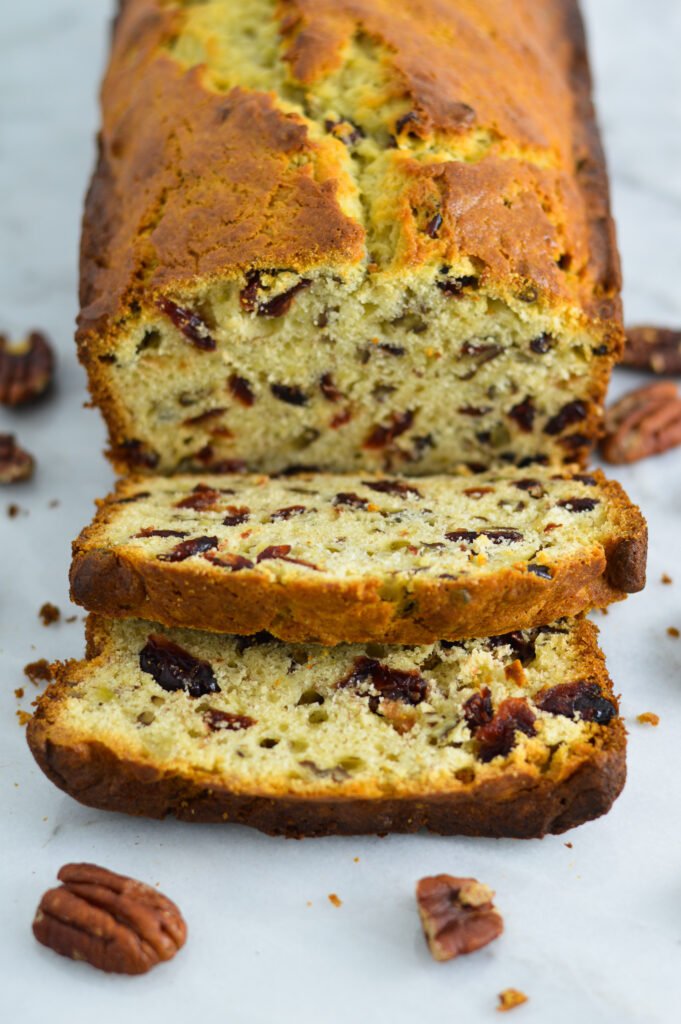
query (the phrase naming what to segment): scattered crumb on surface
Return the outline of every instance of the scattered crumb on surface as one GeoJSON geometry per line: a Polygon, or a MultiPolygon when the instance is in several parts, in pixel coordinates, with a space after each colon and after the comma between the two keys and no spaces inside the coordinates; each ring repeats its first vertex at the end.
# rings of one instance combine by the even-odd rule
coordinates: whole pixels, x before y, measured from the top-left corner
{"type": "Polygon", "coordinates": [[[645,712],[637,716],[637,721],[643,724],[649,724],[653,726],[657,726],[660,720],[658,715],[652,712],[645,712]]]}
{"type": "Polygon", "coordinates": [[[663,573],[661,577],[661,582],[664,584],[671,584],[673,581],[671,577],[666,573],[663,573]]]}
{"type": "Polygon", "coordinates": [[[20,726],[24,726],[28,724],[32,717],[32,713],[21,710],[17,710],[16,714],[18,718],[20,726]]]}
{"type": "Polygon", "coordinates": [[[672,626],[667,628],[667,634],[677,639],[680,635],[680,632],[678,628],[672,626]]]}
{"type": "Polygon", "coordinates": [[[606,616],[608,615],[608,609],[605,607],[600,609],[601,613],[606,616]]]}
{"type": "Polygon", "coordinates": [[[18,699],[22,699],[24,695],[24,689],[23,687],[19,687],[14,690],[15,696],[18,699]]]}
{"type": "Polygon", "coordinates": [[[70,624],[71,623],[75,622],[77,619],[77,615],[73,614],[75,615],[70,616],[65,619],[65,622],[70,624]]]}
{"type": "Polygon", "coordinates": [[[342,903],[341,899],[334,893],[328,894],[328,898],[332,904],[336,907],[341,907],[342,903]]]}
{"type": "Polygon", "coordinates": [[[306,904],[309,908],[312,904],[312,902],[311,901],[307,901],[307,904],[306,904]]]}
{"type": "Polygon", "coordinates": [[[9,518],[14,518],[21,514],[23,510],[21,508],[18,504],[12,503],[7,506],[7,514],[9,518]]]}
{"type": "Polygon", "coordinates": [[[355,857],[354,860],[355,863],[358,863],[360,858],[359,857],[355,857]]]}
{"type": "Polygon", "coordinates": [[[39,660],[29,663],[24,666],[24,673],[34,685],[38,686],[40,681],[52,681],[52,672],[49,662],[45,659],[39,659],[39,660]]]}
{"type": "Polygon", "coordinates": [[[513,988],[508,988],[499,994],[499,1004],[496,1009],[499,1011],[508,1011],[528,1001],[528,996],[521,991],[513,988]]]}
{"type": "Polygon", "coordinates": [[[565,842],[564,844],[567,848],[572,849],[573,847],[572,843],[570,842],[565,842]]]}
{"type": "Polygon", "coordinates": [[[48,626],[53,623],[59,621],[61,614],[60,609],[55,605],[50,602],[45,602],[41,607],[39,611],[39,615],[42,620],[44,626],[48,626]]]}
{"type": "Polygon", "coordinates": [[[50,508],[54,508],[59,507],[60,503],[59,499],[52,499],[49,503],[48,507],[50,508]]]}

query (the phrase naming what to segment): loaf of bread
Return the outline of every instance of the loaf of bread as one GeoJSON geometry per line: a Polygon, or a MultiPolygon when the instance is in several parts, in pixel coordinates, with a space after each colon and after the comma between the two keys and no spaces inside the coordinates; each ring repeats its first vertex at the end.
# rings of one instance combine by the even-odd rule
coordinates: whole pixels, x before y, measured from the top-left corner
{"type": "Polygon", "coordinates": [[[103,113],[99,158],[87,202],[83,231],[79,347],[93,394],[109,425],[112,458],[120,471],[281,471],[294,467],[423,474],[501,464],[582,462],[598,433],[604,390],[622,343],[618,267],[603,159],[592,108],[585,47],[577,0],[259,0],[125,0],[117,21],[102,97],[103,113]]]}
{"type": "Polygon", "coordinates": [[[442,833],[530,837],[564,830],[606,812],[624,783],[625,735],[592,624],[584,620],[562,620],[548,627],[480,640],[411,647],[342,644],[334,648],[285,644],[263,634],[239,638],[165,627],[141,620],[92,618],[89,623],[88,660],[57,666],[57,680],[42,696],[28,730],[28,742],[41,768],[59,787],[87,805],[157,818],[171,813],[186,820],[239,821],[273,834],[298,836],[419,830],[423,826],[442,833]]]}
{"type": "Polygon", "coordinates": [[[171,625],[243,634],[266,630],[285,640],[429,643],[442,638],[478,637],[548,623],[556,618],[609,603],[644,587],[647,526],[617,483],[605,481],[602,473],[572,475],[505,468],[481,474],[409,478],[347,474],[307,474],[278,478],[244,475],[125,478],[101,505],[94,521],[75,542],[71,578],[73,599],[89,610],[108,615],[148,618],[171,625]]]}

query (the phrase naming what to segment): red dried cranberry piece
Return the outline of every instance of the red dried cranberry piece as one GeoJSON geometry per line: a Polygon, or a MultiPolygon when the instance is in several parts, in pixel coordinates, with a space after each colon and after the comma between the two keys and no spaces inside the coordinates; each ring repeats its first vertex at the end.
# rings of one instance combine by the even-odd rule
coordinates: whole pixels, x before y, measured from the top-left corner
{"type": "Polygon", "coordinates": [[[251,635],[239,637],[236,642],[236,646],[238,653],[242,654],[246,650],[254,646],[260,646],[274,642],[277,643],[273,635],[263,630],[251,635]]]}
{"type": "Polygon", "coordinates": [[[587,486],[597,486],[597,480],[592,476],[588,474],[573,474],[573,479],[578,481],[582,483],[587,486]]]}
{"type": "Polygon", "coordinates": [[[458,414],[474,417],[478,417],[486,414],[491,411],[492,407],[483,407],[466,406],[458,408],[458,414]]]}
{"type": "Polygon", "coordinates": [[[368,488],[377,492],[393,494],[406,499],[407,495],[413,495],[418,498],[422,497],[421,492],[416,487],[405,482],[397,480],[391,481],[365,481],[361,482],[368,488]]]}
{"type": "Polygon", "coordinates": [[[226,506],[225,510],[228,514],[223,520],[223,525],[230,526],[240,525],[248,521],[250,517],[250,511],[249,507],[226,506]]]}
{"type": "Polygon", "coordinates": [[[271,521],[282,520],[287,520],[296,515],[301,514],[307,511],[307,507],[302,505],[293,505],[291,506],[279,509],[271,513],[271,521]]]}
{"type": "Polygon", "coordinates": [[[244,730],[256,724],[256,720],[248,716],[223,711],[216,709],[209,708],[203,711],[202,716],[208,727],[212,731],[237,731],[244,730]]]}
{"type": "Polygon", "coordinates": [[[131,465],[152,469],[156,467],[159,461],[159,457],[158,453],[151,451],[139,440],[130,440],[121,443],[118,448],[122,455],[123,459],[131,465]]]}
{"type": "Polygon", "coordinates": [[[517,531],[510,529],[488,529],[479,531],[461,530],[452,531],[444,535],[446,539],[452,541],[461,541],[465,543],[471,543],[479,537],[484,536],[490,539],[495,544],[499,544],[505,541],[513,543],[523,541],[523,534],[517,531]]]}
{"type": "Polygon", "coordinates": [[[270,384],[270,388],[275,397],[286,403],[298,406],[303,406],[307,404],[308,398],[304,391],[298,387],[280,384],[270,384]]]}
{"type": "Polygon", "coordinates": [[[183,690],[193,697],[200,697],[210,693],[221,692],[209,662],[195,658],[188,652],[162,635],[150,634],[144,647],[140,653],[139,660],[141,670],[152,675],[155,681],[168,692],[183,690]]]}
{"type": "Polygon", "coordinates": [[[221,497],[219,492],[202,483],[198,483],[193,489],[192,493],[174,504],[175,508],[187,508],[201,511],[213,508],[215,504],[221,497]]]}
{"type": "Polygon", "coordinates": [[[352,418],[352,411],[348,408],[338,412],[332,419],[329,425],[331,429],[336,429],[348,423],[352,418]]]}
{"type": "Polygon", "coordinates": [[[283,293],[273,298],[267,302],[259,304],[257,308],[257,315],[273,318],[281,316],[289,312],[295,297],[298,293],[311,285],[312,281],[308,279],[301,279],[297,284],[283,293]]]}
{"type": "Polygon", "coordinates": [[[493,649],[502,646],[507,646],[511,647],[514,657],[521,661],[524,667],[534,660],[537,631],[529,630],[525,633],[518,630],[505,634],[488,637],[485,644],[493,649]]]}
{"type": "Polygon", "coordinates": [[[203,557],[216,566],[223,568],[229,568],[233,572],[254,568],[254,563],[243,556],[227,552],[218,553],[214,552],[208,552],[203,557]]]}
{"type": "Polygon", "coordinates": [[[342,505],[357,509],[366,510],[368,506],[368,500],[363,498],[352,492],[342,492],[335,495],[332,504],[336,506],[342,505]]]}
{"type": "Polygon", "coordinates": [[[235,374],[231,374],[228,382],[230,390],[234,398],[246,407],[252,407],[255,401],[255,395],[248,380],[235,374]]]}
{"type": "Polygon", "coordinates": [[[380,700],[398,701],[414,706],[422,702],[427,697],[427,681],[417,670],[406,671],[395,669],[367,656],[361,656],[355,659],[352,670],[336,684],[338,688],[352,687],[357,688],[364,684],[368,684],[378,691],[378,695],[370,695],[369,706],[373,713],[377,711],[380,700]]]}
{"type": "Polygon", "coordinates": [[[406,351],[405,347],[385,343],[381,343],[376,346],[378,349],[396,357],[400,357],[405,355],[406,351]]]}
{"type": "Polygon", "coordinates": [[[553,346],[554,340],[551,335],[545,333],[529,342],[531,350],[537,354],[546,354],[553,346]]]}
{"type": "Polygon", "coordinates": [[[593,439],[584,434],[578,433],[557,437],[557,443],[561,445],[569,454],[574,454],[581,448],[585,448],[590,449],[593,445],[593,439]]]}
{"type": "Polygon", "coordinates": [[[239,297],[241,308],[246,312],[252,312],[255,310],[258,290],[260,286],[260,275],[258,271],[249,271],[246,275],[247,284],[241,291],[239,297]]]}
{"type": "Polygon", "coordinates": [[[488,687],[484,686],[467,700],[463,706],[463,714],[469,729],[473,732],[480,727],[490,722],[493,717],[493,710],[491,697],[491,693],[488,687]]]}
{"type": "Polygon", "coordinates": [[[574,720],[578,715],[584,720],[606,725],[617,713],[617,708],[611,701],[603,697],[600,686],[596,683],[583,680],[579,680],[568,683],[559,684],[535,696],[535,702],[540,709],[551,714],[564,716],[574,720]]]}
{"type": "Polygon", "coordinates": [[[523,432],[531,432],[536,412],[534,404],[530,396],[527,396],[524,401],[516,405],[509,410],[508,416],[515,421],[523,432]]]}
{"type": "Polygon", "coordinates": [[[486,763],[498,756],[506,756],[516,743],[516,730],[530,736],[535,734],[535,716],[524,698],[506,698],[498,708],[491,721],[481,726],[476,730],[475,737],[479,744],[478,753],[480,760],[486,763]]]}
{"type": "Polygon", "coordinates": [[[414,414],[408,410],[400,414],[395,412],[391,414],[391,421],[390,425],[384,426],[381,425],[374,427],[364,442],[364,447],[368,449],[379,449],[385,447],[390,444],[399,436],[405,432],[412,426],[414,419],[414,414]]]}
{"type": "Polygon", "coordinates": [[[589,498],[580,498],[575,497],[567,499],[559,500],[557,506],[566,508],[569,512],[580,512],[593,510],[599,502],[599,499],[589,498]]]}
{"type": "Polygon", "coordinates": [[[436,282],[437,287],[447,296],[458,298],[462,297],[466,288],[473,288],[477,287],[478,281],[476,277],[468,275],[457,278],[446,278],[445,280],[436,282]]]}
{"type": "Polygon", "coordinates": [[[325,373],[320,379],[320,388],[325,398],[329,401],[334,403],[340,400],[343,396],[341,391],[336,387],[331,373],[325,373]]]}
{"type": "Polygon", "coordinates": [[[182,538],[188,535],[188,531],[183,531],[164,529],[156,529],[149,527],[132,536],[135,538],[158,537],[166,538],[171,537],[182,538]]]}
{"type": "Polygon", "coordinates": [[[561,433],[568,426],[585,419],[587,415],[587,409],[583,402],[576,400],[568,403],[561,408],[561,410],[548,421],[544,428],[544,433],[554,436],[561,433]]]}
{"type": "Polygon", "coordinates": [[[132,503],[142,499],[150,496],[150,492],[146,491],[142,491],[130,496],[125,498],[116,499],[115,503],[118,504],[132,503]]]}
{"type": "Polygon", "coordinates": [[[288,557],[292,545],[273,545],[266,548],[257,555],[257,563],[267,560],[281,560],[296,564],[302,565],[316,570],[318,568],[313,564],[304,560],[288,557]]]}
{"type": "Polygon", "coordinates": [[[475,358],[478,365],[479,366],[493,359],[503,351],[502,347],[497,345],[474,342],[465,342],[461,349],[461,354],[467,356],[471,356],[475,358]]]}
{"type": "Polygon", "coordinates": [[[166,554],[157,555],[159,561],[176,562],[182,561],[188,558],[215,548],[218,546],[218,537],[201,536],[184,541],[174,547],[171,551],[166,554]]]}
{"type": "Polygon", "coordinates": [[[540,481],[530,478],[527,478],[512,482],[514,486],[529,493],[533,497],[538,499],[544,496],[545,492],[543,486],[540,481]]]}
{"type": "Polygon", "coordinates": [[[426,234],[433,239],[437,238],[439,230],[443,222],[442,216],[438,211],[427,224],[425,230],[426,234]]]}
{"type": "Polygon", "coordinates": [[[204,351],[214,351],[216,347],[216,342],[211,336],[205,323],[198,314],[191,310],[181,307],[165,297],[161,297],[156,300],[155,304],[171,321],[180,332],[197,348],[204,351]]]}
{"type": "MultiPolygon", "coordinates": [[[[188,426],[194,426],[210,420],[226,412],[228,408],[224,407],[220,407],[208,410],[193,417],[188,418],[183,421],[183,425],[188,426]]],[[[221,429],[225,430],[228,428],[223,428],[221,429]]]]}
{"type": "Polygon", "coordinates": [[[552,579],[553,575],[552,571],[548,566],[534,563],[528,563],[527,567],[528,571],[541,578],[548,579],[552,579]]]}

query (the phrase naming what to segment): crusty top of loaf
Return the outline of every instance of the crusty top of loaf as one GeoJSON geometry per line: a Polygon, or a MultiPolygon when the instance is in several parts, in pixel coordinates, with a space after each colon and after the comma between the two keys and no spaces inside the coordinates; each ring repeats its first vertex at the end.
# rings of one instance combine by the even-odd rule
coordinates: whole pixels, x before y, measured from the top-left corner
{"type": "Polygon", "coordinates": [[[116,23],[111,61],[102,92],[103,114],[99,161],[86,207],[82,253],[81,332],[102,328],[151,295],[190,287],[198,278],[239,277],[253,267],[391,276],[432,264],[475,269],[481,280],[518,297],[529,289],[549,303],[576,308],[597,319],[618,318],[619,270],[610,216],[603,158],[593,116],[583,33],[576,0],[455,0],[257,0],[215,0],[198,6],[160,0],[125,0],[116,23]],[[363,140],[356,155],[347,140],[363,140]]]}

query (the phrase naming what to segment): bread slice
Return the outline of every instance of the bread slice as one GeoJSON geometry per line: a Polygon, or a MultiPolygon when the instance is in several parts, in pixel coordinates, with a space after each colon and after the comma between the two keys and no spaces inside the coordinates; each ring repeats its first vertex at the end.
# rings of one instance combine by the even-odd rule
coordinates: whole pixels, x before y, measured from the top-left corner
{"type": "Polygon", "coordinates": [[[103,90],[99,158],[87,201],[83,228],[78,343],[94,399],[108,420],[112,457],[120,471],[217,471],[228,466],[275,473],[299,464],[329,470],[444,472],[459,463],[484,466],[529,460],[582,463],[597,433],[610,370],[622,347],[619,270],[605,166],[591,102],[589,64],[576,0],[532,0],[285,0],[213,0],[209,3],[127,0],[118,19],[103,90]]]}
{"type": "Polygon", "coordinates": [[[280,478],[247,475],[128,479],[119,482],[115,493],[102,502],[94,522],[75,542],[71,579],[73,599],[92,611],[107,615],[143,617],[173,625],[242,634],[268,630],[281,639],[338,642],[430,643],[439,638],[478,637],[547,623],[558,617],[617,600],[645,585],[646,523],[616,482],[607,482],[601,473],[574,476],[508,469],[483,474],[409,479],[382,476],[309,474],[280,478]]]}
{"type": "Polygon", "coordinates": [[[446,834],[531,837],[561,831],[606,812],[621,789],[625,776],[625,735],[592,623],[582,619],[558,621],[551,626],[482,640],[408,647],[342,644],[332,649],[283,643],[265,635],[238,638],[188,630],[168,630],[153,622],[89,617],[87,660],[56,666],[57,681],[47,689],[28,728],[28,743],[41,768],[60,788],[87,805],[157,818],[171,813],[184,820],[241,822],[273,834],[303,835],[409,832],[425,827],[446,834]]]}

